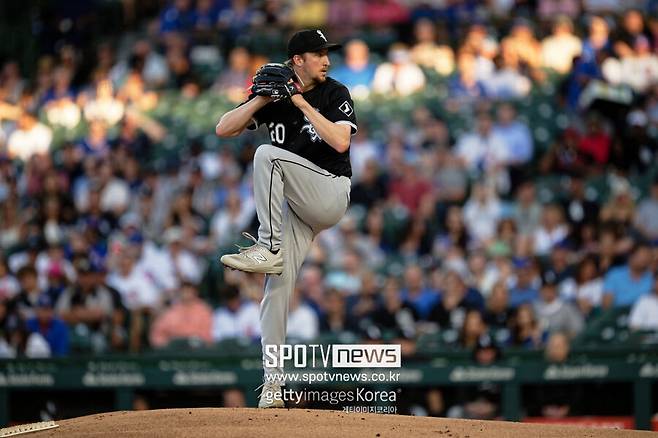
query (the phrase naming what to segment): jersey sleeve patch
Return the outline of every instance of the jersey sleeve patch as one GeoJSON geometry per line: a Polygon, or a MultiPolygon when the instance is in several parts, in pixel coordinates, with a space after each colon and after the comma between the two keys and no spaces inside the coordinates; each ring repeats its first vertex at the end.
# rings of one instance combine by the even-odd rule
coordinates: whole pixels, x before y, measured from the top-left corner
{"type": "Polygon", "coordinates": [[[352,107],[348,101],[344,101],[339,107],[339,108],[346,116],[350,117],[353,113],[354,111],[352,107]]]}

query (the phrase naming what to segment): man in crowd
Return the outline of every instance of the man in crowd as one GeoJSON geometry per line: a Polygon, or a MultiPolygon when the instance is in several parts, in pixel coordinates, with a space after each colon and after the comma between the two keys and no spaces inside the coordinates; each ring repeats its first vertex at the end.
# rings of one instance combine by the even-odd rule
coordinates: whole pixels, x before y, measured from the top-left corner
{"type": "Polygon", "coordinates": [[[29,332],[41,334],[47,340],[52,356],[64,356],[69,354],[69,334],[67,325],[60,319],[55,316],[52,299],[46,293],[39,295],[36,305],[35,316],[27,320],[26,324],[29,332]]]}
{"type": "Polygon", "coordinates": [[[123,326],[126,316],[126,310],[122,304],[119,292],[105,284],[99,284],[97,280],[98,275],[97,270],[87,257],[75,259],[74,266],[78,280],[62,292],[56,304],[56,311],[60,318],[75,330],[79,330],[90,335],[92,347],[98,351],[104,351],[111,347],[113,349],[121,349],[126,345],[127,335],[123,326]]]}
{"type": "Polygon", "coordinates": [[[627,264],[611,269],[604,278],[604,292],[602,304],[603,308],[630,306],[634,304],[640,297],[650,292],[652,285],[652,276],[649,269],[651,261],[651,249],[647,244],[640,243],[633,248],[630,254],[627,264]]]}
{"type": "Polygon", "coordinates": [[[180,288],[180,294],[177,301],[156,319],[151,329],[150,336],[151,345],[156,348],[165,346],[171,341],[178,338],[195,339],[199,340],[206,344],[211,343],[212,310],[203,300],[198,297],[198,290],[195,284],[188,282],[183,282],[180,288]]]}

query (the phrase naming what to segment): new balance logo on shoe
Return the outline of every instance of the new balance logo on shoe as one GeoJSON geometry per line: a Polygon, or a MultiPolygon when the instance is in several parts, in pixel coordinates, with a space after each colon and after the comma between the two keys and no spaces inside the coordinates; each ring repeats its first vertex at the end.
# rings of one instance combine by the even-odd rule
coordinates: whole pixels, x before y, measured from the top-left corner
{"type": "Polygon", "coordinates": [[[255,252],[251,253],[253,254],[248,254],[247,256],[251,257],[253,260],[259,263],[262,263],[267,262],[267,258],[263,255],[259,253],[255,252]]]}
{"type": "Polygon", "coordinates": [[[283,270],[283,251],[279,251],[275,254],[269,251],[266,247],[259,245],[257,239],[247,233],[242,234],[255,243],[251,247],[243,247],[238,245],[239,253],[235,254],[228,254],[221,257],[220,261],[226,266],[230,268],[246,272],[270,274],[281,274],[283,270]]]}

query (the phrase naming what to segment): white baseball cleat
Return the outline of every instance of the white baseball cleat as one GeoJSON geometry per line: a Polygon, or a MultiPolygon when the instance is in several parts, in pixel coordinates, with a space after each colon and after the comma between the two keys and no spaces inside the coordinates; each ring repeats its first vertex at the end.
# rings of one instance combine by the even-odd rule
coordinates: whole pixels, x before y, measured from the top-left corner
{"type": "Polygon", "coordinates": [[[283,408],[285,407],[282,395],[281,384],[272,382],[268,382],[263,384],[262,390],[259,399],[258,408],[283,408]]]}
{"type": "Polygon", "coordinates": [[[239,253],[235,254],[228,254],[221,257],[220,261],[227,267],[246,272],[269,274],[281,274],[283,270],[283,258],[280,250],[275,254],[271,252],[266,248],[258,244],[256,239],[248,233],[244,232],[242,235],[254,241],[254,245],[247,247],[243,247],[236,245],[239,249],[239,253]]]}

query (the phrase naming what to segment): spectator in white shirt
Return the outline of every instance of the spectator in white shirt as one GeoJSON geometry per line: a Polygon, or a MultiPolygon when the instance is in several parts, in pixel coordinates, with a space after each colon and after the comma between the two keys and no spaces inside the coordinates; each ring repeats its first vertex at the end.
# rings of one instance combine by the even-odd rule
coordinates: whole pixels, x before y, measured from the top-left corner
{"type": "Polygon", "coordinates": [[[503,164],[507,161],[508,148],[504,140],[500,135],[493,131],[493,125],[491,116],[487,111],[482,111],[477,115],[476,126],[476,130],[466,133],[459,138],[456,145],[456,153],[467,169],[474,173],[478,173],[492,169],[503,164]]]}
{"type": "Polygon", "coordinates": [[[108,285],[115,288],[121,295],[123,304],[130,310],[148,309],[152,310],[160,307],[160,295],[158,289],[145,272],[136,265],[136,259],[135,248],[127,247],[122,250],[122,254],[118,259],[118,266],[109,273],[107,280],[108,285]]]}
{"type": "Polygon", "coordinates": [[[418,91],[424,87],[426,81],[425,76],[420,67],[411,61],[411,57],[408,48],[403,44],[397,43],[392,45],[389,51],[389,62],[382,63],[376,68],[373,84],[373,91],[387,96],[406,96],[418,91]]]}
{"type": "Polygon", "coordinates": [[[130,188],[124,179],[115,176],[113,168],[108,159],[100,163],[98,170],[99,182],[101,186],[100,199],[100,206],[103,211],[111,213],[116,217],[121,217],[128,209],[131,198],[130,188]]]}
{"type": "Polygon", "coordinates": [[[242,199],[238,190],[231,190],[227,196],[225,208],[218,210],[212,218],[210,227],[211,239],[218,247],[225,247],[240,239],[240,233],[248,227],[255,214],[255,207],[253,201],[242,199]]]}
{"type": "Polygon", "coordinates": [[[64,96],[60,98],[52,100],[45,106],[45,113],[48,124],[55,127],[60,126],[69,130],[74,129],[79,123],[81,119],[81,112],[79,106],[74,102],[70,96],[64,96]]]}
{"type": "Polygon", "coordinates": [[[259,305],[252,301],[246,301],[241,298],[239,289],[236,287],[230,287],[225,294],[225,304],[216,310],[213,317],[212,338],[216,342],[226,339],[244,338],[249,339],[254,339],[260,337],[260,326],[259,305]]]}
{"type": "Polygon", "coordinates": [[[563,15],[558,17],[555,21],[552,35],[545,38],[541,44],[541,54],[542,66],[554,70],[558,73],[563,74],[567,74],[571,70],[573,62],[573,58],[580,55],[582,51],[582,41],[577,36],[573,34],[573,25],[571,21],[568,17],[563,15]]]}
{"type": "Polygon", "coordinates": [[[487,36],[482,42],[475,59],[475,63],[476,79],[480,81],[484,84],[491,80],[494,76],[496,72],[496,64],[495,62],[496,58],[499,54],[499,44],[493,37],[487,36]]]}
{"type": "Polygon", "coordinates": [[[602,299],[603,295],[604,283],[599,271],[595,258],[591,256],[587,256],[579,264],[575,275],[576,291],[575,296],[576,302],[581,312],[585,315],[589,315],[592,310],[601,306],[602,299]]]}
{"type": "Polygon", "coordinates": [[[621,74],[622,82],[630,86],[638,93],[645,93],[647,89],[658,81],[658,57],[651,50],[651,46],[649,41],[643,34],[636,37],[634,45],[635,52],[621,59],[621,74]]]}
{"type": "Polygon", "coordinates": [[[160,251],[154,242],[148,238],[145,239],[143,234],[139,231],[143,228],[141,218],[137,213],[129,212],[120,217],[118,223],[120,228],[111,234],[108,240],[109,258],[109,265],[115,266],[122,252],[126,245],[131,244],[135,247],[138,267],[148,273],[161,263],[160,251]]]}
{"type": "Polygon", "coordinates": [[[85,117],[88,121],[95,120],[100,120],[104,122],[109,126],[114,126],[123,118],[124,112],[124,104],[119,100],[114,97],[113,87],[110,79],[102,79],[96,87],[96,94],[95,98],[87,103],[84,107],[84,113],[85,117]]]}
{"type": "Polygon", "coordinates": [[[478,183],[473,186],[471,196],[466,203],[463,211],[465,224],[471,237],[480,245],[485,246],[495,237],[496,225],[502,214],[502,209],[500,201],[490,184],[478,183]]]}
{"type": "Polygon", "coordinates": [[[311,307],[302,301],[301,293],[297,288],[293,294],[290,301],[290,310],[288,318],[287,333],[289,339],[301,341],[308,341],[317,337],[319,333],[319,320],[317,315],[311,307]]]}
{"type": "Polygon", "coordinates": [[[34,154],[44,154],[48,153],[52,139],[52,130],[48,127],[38,121],[35,115],[25,111],[18,120],[17,129],[9,136],[7,148],[10,158],[17,158],[27,162],[34,154]]]}
{"type": "Polygon", "coordinates": [[[509,173],[506,166],[510,158],[509,153],[509,148],[503,137],[493,130],[493,123],[491,115],[486,111],[482,111],[477,115],[476,130],[465,134],[459,138],[455,147],[455,154],[472,177],[478,178],[485,175],[494,182],[496,188],[499,193],[508,193],[510,189],[509,173]]]}
{"type": "Polygon", "coordinates": [[[162,306],[162,296],[153,278],[137,265],[138,249],[132,246],[126,246],[118,253],[117,267],[111,270],[107,278],[107,284],[117,290],[121,296],[122,303],[131,313],[130,322],[129,347],[132,352],[137,352],[141,350],[143,334],[148,324],[145,320],[150,319],[162,306]]]}
{"type": "Polygon", "coordinates": [[[543,210],[541,223],[534,235],[534,251],[537,256],[543,256],[547,255],[552,247],[566,238],[569,232],[569,228],[565,220],[563,211],[560,205],[556,204],[546,206],[543,210]]]}
{"type": "Polygon", "coordinates": [[[203,274],[203,267],[201,262],[197,256],[185,248],[182,229],[178,227],[171,227],[164,232],[163,239],[165,246],[162,252],[163,257],[162,262],[163,263],[162,270],[167,270],[175,279],[176,289],[181,281],[185,281],[197,284],[201,282],[203,274]]]}
{"type": "Polygon", "coordinates": [[[632,330],[658,330],[658,276],[655,276],[653,284],[653,289],[652,293],[644,295],[637,300],[633,306],[630,313],[629,325],[632,330]]]}
{"type": "Polygon", "coordinates": [[[500,56],[496,58],[496,63],[497,69],[490,77],[482,81],[487,93],[490,97],[494,97],[501,100],[510,99],[516,99],[524,97],[529,93],[532,87],[532,83],[522,70],[521,64],[522,60],[519,54],[512,44],[503,42],[500,47],[500,56]]]}

